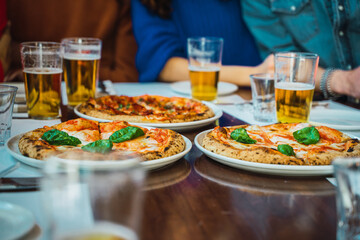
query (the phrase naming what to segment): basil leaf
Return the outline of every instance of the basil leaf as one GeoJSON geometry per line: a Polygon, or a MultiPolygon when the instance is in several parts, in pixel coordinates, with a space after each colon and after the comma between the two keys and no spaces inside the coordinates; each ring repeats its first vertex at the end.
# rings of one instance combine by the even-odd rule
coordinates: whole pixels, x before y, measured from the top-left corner
{"type": "Polygon", "coordinates": [[[306,127],[297,131],[293,132],[293,137],[294,135],[295,140],[306,145],[314,144],[318,142],[320,139],[320,135],[318,131],[315,127],[306,127]]]}
{"type": "Polygon", "coordinates": [[[129,126],[128,127],[121,129],[115,132],[110,136],[109,140],[115,143],[118,143],[133,139],[143,135],[145,135],[145,134],[141,128],[129,126]]]}
{"type": "Polygon", "coordinates": [[[250,144],[252,144],[256,143],[256,140],[250,138],[248,134],[247,133],[246,129],[242,128],[238,128],[233,131],[230,136],[231,136],[231,138],[238,142],[250,144]]]}
{"type": "Polygon", "coordinates": [[[65,132],[56,129],[52,129],[44,133],[41,138],[47,142],[52,145],[65,145],[76,146],[79,144],[81,144],[81,142],[78,138],[71,136],[70,136],[65,132]]]}
{"type": "Polygon", "coordinates": [[[289,145],[285,144],[281,144],[277,146],[277,150],[283,154],[289,156],[295,156],[295,154],[293,148],[289,145]]]}
{"type": "Polygon", "coordinates": [[[110,140],[106,139],[104,140],[98,140],[94,142],[92,142],[86,145],[81,147],[82,150],[90,152],[102,153],[104,154],[109,152],[112,150],[113,144],[110,140]]]}

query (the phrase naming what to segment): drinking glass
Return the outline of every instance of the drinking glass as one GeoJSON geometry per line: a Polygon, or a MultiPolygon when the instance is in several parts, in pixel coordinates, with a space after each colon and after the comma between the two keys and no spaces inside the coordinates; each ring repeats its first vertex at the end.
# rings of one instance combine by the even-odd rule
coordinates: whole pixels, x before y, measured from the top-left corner
{"type": "Polygon", "coordinates": [[[29,117],[36,119],[51,119],[58,118],[60,114],[61,92],[60,94],[62,69],[62,62],[60,50],[60,43],[50,42],[25,42],[21,44],[21,56],[24,75],[27,109],[29,117]]]}
{"type": "Polygon", "coordinates": [[[3,146],[5,143],[10,137],[12,121],[13,105],[14,107],[15,96],[18,88],[13,86],[1,85],[0,86],[0,146],[3,146]]]}
{"type": "Polygon", "coordinates": [[[253,112],[254,119],[257,121],[266,122],[271,122],[275,121],[276,117],[275,105],[275,101],[274,82],[275,82],[273,74],[262,73],[260,74],[256,74],[250,75],[252,96],[253,112]]]}
{"type": "MultiPolygon", "coordinates": [[[[81,159],[76,160],[76,156],[68,158],[52,157],[46,160],[44,171],[44,178],[41,184],[43,192],[43,201],[45,208],[46,217],[50,227],[46,231],[47,239],[69,240],[70,239],[109,239],[118,240],[123,239],[130,240],[134,240],[138,239],[141,221],[143,190],[142,191],[145,175],[143,167],[139,162],[139,158],[134,158],[111,161],[107,160],[95,160],[94,158],[97,154],[90,153],[88,160],[83,158],[87,155],[81,155],[81,159]]],[[[109,159],[115,159],[108,155],[109,159]]]]}
{"type": "Polygon", "coordinates": [[[99,78],[99,70],[101,54],[102,42],[100,39],[94,38],[66,38],[62,40],[63,67],[64,79],[66,84],[67,100],[69,106],[75,106],[91,98],[95,97],[97,83],[99,78]]]}
{"type": "Polygon", "coordinates": [[[336,199],[338,219],[337,232],[337,239],[340,240],[360,239],[360,158],[338,158],[333,161],[334,171],[336,179],[337,185],[337,192],[336,199]]]}
{"type": "Polygon", "coordinates": [[[315,86],[315,78],[318,66],[319,58],[317,54],[311,53],[287,52],[280,52],[275,54],[275,95],[276,105],[277,121],[283,123],[303,122],[307,122],[309,117],[315,86]]]}
{"type": "Polygon", "coordinates": [[[215,37],[200,37],[196,38],[187,38],[187,46],[189,66],[191,86],[192,97],[199,100],[212,101],[217,98],[217,90],[222,57],[223,45],[223,39],[215,37]]]}

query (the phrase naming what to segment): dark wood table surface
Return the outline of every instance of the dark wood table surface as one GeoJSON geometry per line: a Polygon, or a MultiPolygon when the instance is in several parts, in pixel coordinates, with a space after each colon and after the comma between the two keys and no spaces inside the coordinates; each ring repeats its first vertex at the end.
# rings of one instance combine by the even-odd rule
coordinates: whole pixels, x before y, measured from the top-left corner
{"type": "MultiPolygon", "coordinates": [[[[253,173],[229,167],[216,162],[203,154],[194,144],[192,149],[184,158],[169,166],[148,173],[144,198],[143,214],[140,234],[140,238],[144,240],[175,239],[194,239],[198,240],[219,239],[292,239],[336,239],[336,220],[335,187],[324,177],[280,177],[253,173]]],[[[223,126],[243,124],[243,122],[225,113],[216,124],[223,126]]],[[[203,130],[213,128],[215,124],[191,131],[180,132],[193,142],[196,135],[203,130]]],[[[64,121],[75,116],[72,111],[66,108],[62,109],[64,121]]],[[[251,99],[249,88],[244,88],[237,93],[246,99],[251,99]]]]}

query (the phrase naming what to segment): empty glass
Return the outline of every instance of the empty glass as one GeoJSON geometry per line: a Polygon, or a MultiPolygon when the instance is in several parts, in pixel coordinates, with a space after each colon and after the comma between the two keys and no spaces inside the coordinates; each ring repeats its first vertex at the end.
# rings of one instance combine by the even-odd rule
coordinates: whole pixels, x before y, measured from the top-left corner
{"type": "Polygon", "coordinates": [[[18,88],[16,87],[4,85],[0,85],[0,146],[4,145],[8,138],[10,138],[11,129],[12,121],[13,105],[14,107],[15,96],[18,88]]]}
{"type": "Polygon", "coordinates": [[[360,158],[339,158],[333,162],[336,180],[337,182],[337,195],[336,199],[337,207],[338,218],[337,235],[337,239],[340,240],[360,239],[360,158]]]}
{"type": "Polygon", "coordinates": [[[274,122],[276,118],[275,100],[274,85],[274,74],[261,73],[263,74],[258,74],[250,75],[252,96],[253,112],[254,119],[257,121],[266,122],[274,122]]]}

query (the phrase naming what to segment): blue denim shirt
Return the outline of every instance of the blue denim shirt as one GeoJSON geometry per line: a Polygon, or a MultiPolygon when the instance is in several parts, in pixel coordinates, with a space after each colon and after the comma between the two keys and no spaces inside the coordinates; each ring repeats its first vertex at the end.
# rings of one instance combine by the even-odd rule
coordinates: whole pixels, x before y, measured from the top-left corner
{"type": "Polygon", "coordinates": [[[269,53],[281,51],[290,51],[313,52],[319,54],[320,58],[319,65],[324,68],[331,67],[343,69],[351,69],[360,65],[360,0],[250,0],[241,0],[244,19],[255,38],[259,49],[264,59],[269,53]]]}

